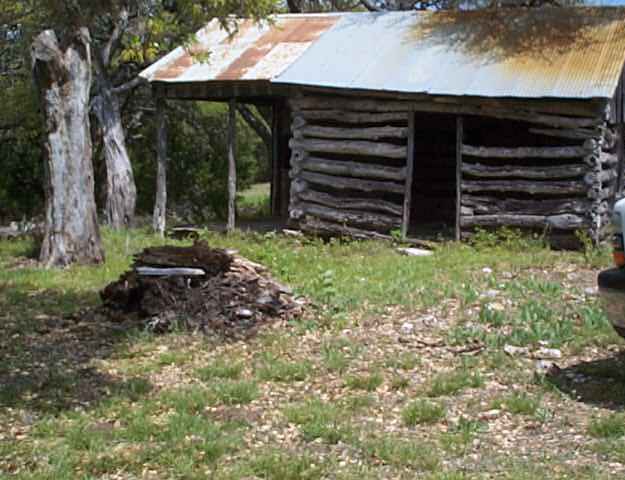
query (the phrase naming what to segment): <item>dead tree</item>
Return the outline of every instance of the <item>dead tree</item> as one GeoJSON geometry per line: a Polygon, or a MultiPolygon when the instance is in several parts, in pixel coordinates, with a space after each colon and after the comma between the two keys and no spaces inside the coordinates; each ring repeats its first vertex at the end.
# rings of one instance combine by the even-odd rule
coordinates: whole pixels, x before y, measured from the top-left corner
{"type": "Polygon", "coordinates": [[[45,119],[46,136],[44,142],[46,181],[46,214],[44,238],[39,259],[47,266],[63,266],[73,263],[98,263],[103,261],[104,257],[98,224],[95,200],[89,115],[89,97],[91,85],[91,63],[90,37],[87,28],[72,30],[60,42],[53,30],[46,30],[36,37],[32,45],[33,75],[39,91],[41,106],[45,119]]]}

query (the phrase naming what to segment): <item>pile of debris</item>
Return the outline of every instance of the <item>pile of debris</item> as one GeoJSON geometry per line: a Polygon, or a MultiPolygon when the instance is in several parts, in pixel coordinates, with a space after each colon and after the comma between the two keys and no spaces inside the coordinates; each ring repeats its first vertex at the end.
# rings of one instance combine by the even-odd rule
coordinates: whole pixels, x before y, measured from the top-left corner
{"type": "Polygon", "coordinates": [[[302,314],[304,299],[295,297],[290,289],[273,280],[265,267],[239,256],[233,251],[212,248],[205,242],[200,241],[189,247],[164,246],[148,248],[135,256],[132,269],[121,276],[119,280],[107,286],[101,293],[103,310],[108,318],[118,321],[126,321],[130,318],[143,322],[154,332],[165,332],[180,328],[231,337],[246,337],[254,333],[259,326],[276,319],[288,320],[302,314]]]}

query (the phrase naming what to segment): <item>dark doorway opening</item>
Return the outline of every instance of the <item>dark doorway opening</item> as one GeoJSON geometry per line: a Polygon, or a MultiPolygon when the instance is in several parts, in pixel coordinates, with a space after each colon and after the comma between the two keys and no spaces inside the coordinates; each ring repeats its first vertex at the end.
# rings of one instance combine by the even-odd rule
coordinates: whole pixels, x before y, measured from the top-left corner
{"type": "Polygon", "coordinates": [[[453,237],[455,232],[456,214],[456,135],[457,121],[455,115],[417,112],[415,116],[414,161],[409,235],[420,238],[427,237],[453,237]]]}

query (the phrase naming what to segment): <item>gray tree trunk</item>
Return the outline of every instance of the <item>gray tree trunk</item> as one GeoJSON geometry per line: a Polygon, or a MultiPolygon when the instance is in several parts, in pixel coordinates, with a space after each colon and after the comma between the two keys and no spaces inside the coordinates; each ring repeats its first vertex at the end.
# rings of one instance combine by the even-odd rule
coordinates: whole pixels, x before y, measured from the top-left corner
{"type": "Polygon", "coordinates": [[[124,130],[122,124],[119,102],[117,96],[112,90],[112,86],[103,78],[98,78],[99,92],[92,102],[92,109],[98,121],[102,134],[103,148],[106,167],[106,194],[105,219],[108,225],[115,229],[130,227],[134,218],[136,202],[136,188],[132,168],[126,147],[124,130]]]}
{"type": "Polygon", "coordinates": [[[33,76],[40,95],[41,107],[45,117],[46,136],[44,141],[46,180],[45,190],[46,198],[46,214],[44,238],[39,259],[47,266],[63,266],[73,263],[98,263],[104,261],[104,257],[98,224],[95,199],[89,114],[89,99],[91,84],[91,57],[89,32],[85,29],[73,31],[62,44],[52,30],[43,31],[32,43],[33,76]]]}

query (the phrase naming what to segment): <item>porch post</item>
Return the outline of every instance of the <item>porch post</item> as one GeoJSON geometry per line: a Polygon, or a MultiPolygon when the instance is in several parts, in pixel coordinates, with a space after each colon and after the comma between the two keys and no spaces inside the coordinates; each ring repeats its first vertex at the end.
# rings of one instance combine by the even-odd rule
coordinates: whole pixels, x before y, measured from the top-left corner
{"type": "Polygon", "coordinates": [[[157,134],[156,151],[157,149],[157,179],[155,201],[153,216],[153,230],[163,238],[165,232],[166,222],[167,186],[167,121],[165,109],[166,105],[165,99],[159,96],[156,100],[157,134]]]}
{"type": "Polygon", "coordinates": [[[459,115],[456,119],[456,211],[455,234],[456,241],[461,241],[461,206],[462,184],[462,155],[463,133],[463,118],[459,115]]]}
{"type": "Polygon", "coordinates": [[[235,229],[236,195],[236,183],[237,179],[236,170],[236,154],[235,150],[236,142],[236,100],[232,97],[229,102],[228,144],[228,198],[227,225],[226,230],[230,233],[235,229]]]}
{"type": "Polygon", "coordinates": [[[401,229],[401,238],[406,239],[408,234],[410,219],[412,192],[413,175],[414,167],[415,117],[415,113],[411,111],[408,114],[408,139],[406,165],[406,175],[404,195],[403,215],[401,229]]]}

